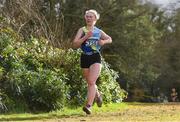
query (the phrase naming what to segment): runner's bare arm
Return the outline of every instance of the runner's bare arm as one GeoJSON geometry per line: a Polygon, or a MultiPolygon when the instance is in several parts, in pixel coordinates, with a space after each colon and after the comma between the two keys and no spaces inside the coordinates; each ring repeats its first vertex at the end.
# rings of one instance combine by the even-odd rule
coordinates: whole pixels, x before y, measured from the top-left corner
{"type": "Polygon", "coordinates": [[[79,48],[84,41],[87,40],[89,37],[92,36],[92,32],[91,31],[89,32],[86,35],[82,37],[82,34],[83,34],[83,29],[81,28],[78,31],[73,41],[73,46],[74,48],[79,48]],[[81,37],[82,37],[82,38],[81,37]]]}
{"type": "Polygon", "coordinates": [[[99,41],[99,45],[103,46],[103,45],[108,43],[112,43],[112,38],[103,31],[101,29],[101,40],[99,41]]]}

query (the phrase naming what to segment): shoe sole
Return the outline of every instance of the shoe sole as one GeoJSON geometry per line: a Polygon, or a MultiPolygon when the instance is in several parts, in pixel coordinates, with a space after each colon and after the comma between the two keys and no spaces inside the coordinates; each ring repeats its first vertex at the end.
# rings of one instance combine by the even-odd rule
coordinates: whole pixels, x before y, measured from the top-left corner
{"type": "Polygon", "coordinates": [[[90,112],[86,107],[83,107],[83,111],[87,114],[91,114],[91,110],[90,112]]]}

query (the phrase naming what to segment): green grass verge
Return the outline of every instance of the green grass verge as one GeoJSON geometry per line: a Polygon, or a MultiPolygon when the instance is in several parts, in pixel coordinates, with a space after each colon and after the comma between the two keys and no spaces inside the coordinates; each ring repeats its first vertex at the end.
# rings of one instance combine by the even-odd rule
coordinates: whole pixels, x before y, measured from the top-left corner
{"type": "MultiPolygon", "coordinates": [[[[83,116],[86,114],[82,111],[82,107],[78,107],[76,108],[64,108],[63,110],[59,110],[47,113],[41,113],[37,114],[29,113],[13,114],[8,114],[0,115],[0,121],[12,121],[29,120],[39,120],[44,119],[59,118],[63,117],[78,116],[83,116]]],[[[129,106],[125,103],[114,103],[112,104],[106,104],[104,105],[100,108],[98,108],[95,104],[93,107],[93,113],[94,115],[97,114],[104,112],[104,113],[109,112],[115,112],[123,110],[129,106]]]]}

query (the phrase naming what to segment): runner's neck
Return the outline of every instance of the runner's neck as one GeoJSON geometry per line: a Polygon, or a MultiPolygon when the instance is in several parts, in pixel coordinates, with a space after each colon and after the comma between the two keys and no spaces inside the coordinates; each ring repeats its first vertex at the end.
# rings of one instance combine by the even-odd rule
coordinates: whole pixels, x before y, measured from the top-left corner
{"type": "Polygon", "coordinates": [[[85,26],[88,31],[93,31],[94,30],[94,26],[85,26]]]}

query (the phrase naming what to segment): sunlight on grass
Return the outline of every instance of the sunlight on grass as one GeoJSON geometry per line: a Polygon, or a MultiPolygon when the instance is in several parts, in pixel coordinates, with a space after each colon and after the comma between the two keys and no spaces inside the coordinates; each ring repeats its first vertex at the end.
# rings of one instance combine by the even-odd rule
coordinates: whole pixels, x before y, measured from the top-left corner
{"type": "Polygon", "coordinates": [[[102,121],[111,122],[116,122],[133,121],[137,122],[142,121],[148,121],[152,122],[163,121],[167,121],[176,122],[180,120],[180,103],[165,103],[167,104],[161,103],[115,103],[117,104],[111,103],[113,104],[106,104],[104,105],[100,108],[98,108],[96,104],[93,106],[92,115],[88,115],[88,116],[82,111],[82,107],[72,108],[64,108],[63,110],[59,110],[47,113],[33,114],[29,113],[19,114],[14,114],[0,115],[0,121],[26,121],[30,122],[34,121],[41,122],[53,122],[55,121],[74,122],[84,121],[89,122],[96,122],[98,119],[98,122],[104,122],[102,121]]]}
{"type": "MultiPolygon", "coordinates": [[[[59,118],[60,117],[79,116],[83,116],[86,114],[82,111],[82,107],[78,107],[76,108],[64,108],[63,110],[59,110],[47,113],[37,114],[26,113],[20,114],[14,114],[0,115],[0,121],[3,120],[7,121],[9,120],[13,121],[11,120],[33,120],[46,119],[50,119],[55,117],[59,118]]],[[[124,103],[118,103],[114,104],[115,103],[111,104],[106,104],[104,105],[100,108],[98,108],[95,104],[93,107],[93,114],[97,114],[103,112],[115,112],[120,110],[121,109],[125,108],[127,105],[124,103]]]]}
{"type": "Polygon", "coordinates": [[[123,103],[115,103],[117,104],[111,103],[113,104],[106,104],[104,105],[100,108],[95,105],[94,104],[93,111],[96,113],[109,112],[114,112],[123,110],[128,107],[127,104],[123,103]]]}

